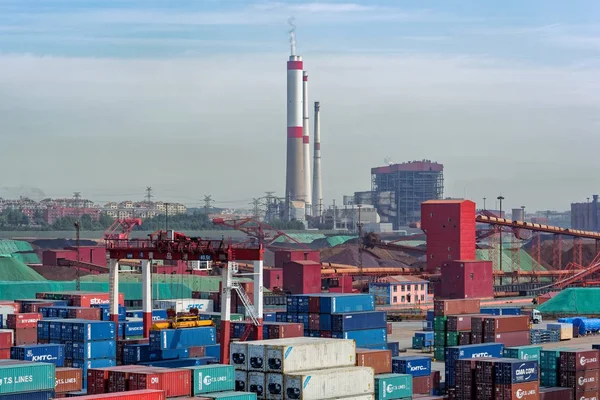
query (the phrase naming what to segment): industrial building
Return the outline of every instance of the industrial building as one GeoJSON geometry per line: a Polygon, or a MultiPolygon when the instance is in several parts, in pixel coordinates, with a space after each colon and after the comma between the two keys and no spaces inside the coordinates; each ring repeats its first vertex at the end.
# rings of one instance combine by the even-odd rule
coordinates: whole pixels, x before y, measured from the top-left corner
{"type": "Polygon", "coordinates": [[[374,205],[381,217],[381,222],[387,222],[392,223],[395,230],[413,224],[420,220],[421,212],[421,203],[428,200],[438,200],[443,198],[443,165],[429,160],[422,160],[390,165],[371,169],[371,191],[355,193],[355,202],[359,204],[365,203],[374,205]]]}
{"type": "Polygon", "coordinates": [[[571,203],[571,228],[590,231],[598,231],[600,224],[598,219],[600,214],[598,210],[599,205],[598,202],[598,195],[593,195],[592,200],[588,199],[588,201],[584,203],[571,203]]]}

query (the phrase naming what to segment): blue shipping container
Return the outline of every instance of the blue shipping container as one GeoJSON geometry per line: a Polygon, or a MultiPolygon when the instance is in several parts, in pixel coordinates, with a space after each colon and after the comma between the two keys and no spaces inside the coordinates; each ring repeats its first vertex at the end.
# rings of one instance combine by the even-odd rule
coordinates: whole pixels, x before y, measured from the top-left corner
{"type": "Polygon", "coordinates": [[[385,349],[387,342],[387,330],[383,328],[379,329],[369,329],[356,331],[336,332],[332,332],[332,338],[354,339],[356,343],[356,347],[367,348],[366,346],[371,345],[383,345],[385,349]]]}
{"type": "Polygon", "coordinates": [[[498,316],[502,314],[501,313],[500,308],[481,308],[480,310],[480,314],[485,314],[498,316]]]}
{"type": "MultiPolygon", "coordinates": [[[[167,313],[165,309],[155,309],[153,310],[152,311],[152,320],[154,321],[159,320],[163,320],[167,319],[167,313]]],[[[129,318],[143,318],[143,310],[130,310],[126,312],[126,317],[129,318]]]]}
{"type": "Polygon", "coordinates": [[[445,356],[446,368],[450,367],[454,367],[454,361],[459,359],[474,358],[501,358],[502,356],[504,345],[500,343],[487,343],[483,344],[478,344],[459,346],[447,347],[445,350],[445,356]]]}
{"type": "Polygon", "coordinates": [[[276,316],[277,313],[275,312],[269,312],[267,313],[263,313],[263,321],[268,322],[275,322],[277,321],[276,316]]]}
{"type": "Polygon", "coordinates": [[[494,364],[495,383],[500,384],[508,384],[521,383],[535,381],[539,379],[538,372],[539,370],[538,365],[538,361],[531,361],[512,359],[504,359],[502,360],[497,360],[494,364]]]}
{"type": "Polygon", "coordinates": [[[128,337],[137,336],[143,336],[143,321],[125,321],[127,322],[120,323],[119,326],[123,326],[123,337],[128,338],[128,337]]]}
{"type": "Polygon", "coordinates": [[[434,322],[434,311],[432,310],[428,310],[427,313],[426,317],[426,321],[433,322],[434,322]]]}
{"type": "MultiPolygon", "coordinates": [[[[73,359],[72,364],[72,368],[79,368],[84,370],[86,373],[88,368],[102,368],[116,366],[116,361],[113,357],[112,359],[108,358],[104,358],[102,359],[80,360],[73,359]]],[[[88,377],[85,372],[83,376],[88,377]]]]}
{"type": "Polygon", "coordinates": [[[383,328],[387,328],[387,314],[383,311],[369,311],[365,312],[343,313],[335,313],[331,314],[331,330],[336,331],[343,331],[367,329],[383,328]]]}
{"type": "Polygon", "coordinates": [[[38,362],[43,362],[52,363],[59,367],[64,367],[65,351],[64,345],[60,344],[38,344],[36,345],[29,345],[15,346],[11,348],[11,359],[38,362]]]}
{"type": "Polygon", "coordinates": [[[518,307],[506,307],[501,309],[501,315],[521,315],[521,309],[518,307]]]}
{"type": "Polygon", "coordinates": [[[428,376],[431,374],[431,358],[427,357],[413,356],[404,356],[400,357],[392,357],[392,373],[401,374],[409,374],[415,377],[428,376]]]}
{"type": "Polygon", "coordinates": [[[87,321],[85,322],[75,322],[70,324],[72,327],[72,340],[80,342],[83,341],[115,340],[116,334],[115,323],[107,321],[87,321]]]}
{"type": "Polygon", "coordinates": [[[320,330],[327,331],[331,331],[332,329],[332,315],[330,314],[320,314],[319,319],[320,326],[320,330]]]}
{"type": "Polygon", "coordinates": [[[216,359],[212,357],[203,357],[171,360],[155,361],[140,363],[140,365],[144,365],[163,368],[181,368],[194,366],[207,365],[213,363],[217,363],[216,359]]]}
{"type": "Polygon", "coordinates": [[[324,293],[319,295],[310,295],[320,297],[320,313],[344,313],[362,311],[375,311],[375,302],[374,295],[368,294],[338,294],[324,293]]]}
{"type": "Polygon", "coordinates": [[[419,332],[415,332],[414,336],[417,337],[419,337],[423,339],[423,341],[433,341],[434,339],[434,332],[424,331],[417,331],[419,332]]]}
{"type": "Polygon", "coordinates": [[[79,342],[72,342],[72,358],[80,360],[84,360],[102,358],[116,358],[116,345],[115,341],[108,340],[104,341],[91,341],[83,343],[79,342]]]}
{"type": "Polygon", "coordinates": [[[399,347],[399,342],[388,342],[387,345],[387,349],[391,351],[392,358],[399,355],[400,345],[399,347]]]}
{"type": "MultiPolygon", "coordinates": [[[[101,317],[103,321],[110,321],[110,311],[109,309],[110,305],[108,304],[96,304],[91,306],[97,308],[102,308],[102,312],[101,317]]],[[[125,321],[126,319],[126,308],[123,306],[119,305],[118,308],[118,317],[119,321],[125,321]]]]}
{"type": "Polygon", "coordinates": [[[168,329],[150,332],[150,344],[153,349],[160,350],[182,348],[194,346],[203,346],[216,344],[216,329],[213,327],[196,327],[198,328],[174,329],[168,329]]]}
{"type": "Polygon", "coordinates": [[[221,355],[220,351],[221,347],[219,343],[215,345],[211,345],[205,346],[205,356],[210,357],[217,359],[217,361],[220,361],[221,355]]]}
{"type": "Polygon", "coordinates": [[[55,395],[53,391],[38,391],[34,392],[26,392],[0,395],[0,400],[48,400],[53,399],[55,395]]]}
{"type": "Polygon", "coordinates": [[[187,358],[189,353],[189,349],[161,350],[152,350],[149,344],[136,344],[132,345],[127,345],[124,347],[123,360],[126,364],[136,364],[134,363],[153,361],[166,360],[182,358],[187,358]]]}

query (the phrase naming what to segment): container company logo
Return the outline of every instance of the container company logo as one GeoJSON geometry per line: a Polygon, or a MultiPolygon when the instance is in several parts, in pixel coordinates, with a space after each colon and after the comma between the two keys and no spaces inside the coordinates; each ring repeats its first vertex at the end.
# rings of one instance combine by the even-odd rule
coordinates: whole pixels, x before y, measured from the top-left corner
{"type": "Polygon", "coordinates": [[[527,396],[535,396],[537,393],[535,389],[526,390],[518,389],[515,394],[517,399],[522,399],[526,397],[527,396]]]}
{"type": "Polygon", "coordinates": [[[221,376],[215,377],[208,375],[206,375],[202,380],[202,384],[206,386],[210,386],[212,383],[223,382],[227,381],[227,377],[225,376],[221,376]]]}
{"type": "Polygon", "coordinates": [[[525,368],[525,364],[521,364],[521,366],[515,371],[515,375],[519,377],[523,376],[527,377],[524,379],[527,379],[533,374],[536,372],[536,368],[532,367],[525,368]]]}
{"type": "Polygon", "coordinates": [[[591,358],[586,358],[583,356],[581,356],[579,361],[581,366],[585,366],[587,364],[591,363],[595,363],[599,360],[595,357],[591,358]]]}
{"type": "Polygon", "coordinates": [[[91,300],[90,298],[90,304],[92,305],[96,305],[109,304],[109,300],[107,299],[92,298],[91,300]]]}
{"type": "Polygon", "coordinates": [[[421,371],[426,371],[427,369],[422,365],[412,366],[412,365],[409,361],[407,364],[407,367],[410,372],[421,371]]]}
{"type": "Polygon", "coordinates": [[[391,394],[392,393],[396,391],[406,389],[406,385],[399,385],[387,384],[386,387],[386,392],[391,394]]]}
{"type": "Polygon", "coordinates": [[[32,350],[28,350],[26,354],[26,358],[29,359],[34,362],[37,362],[52,361],[57,359],[58,358],[49,354],[45,355],[34,355],[32,350]]]}
{"type": "Polygon", "coordinates": [[[579,377],[578,381],[578,385],[581,386],[585,385],[587,383],[593,383],[595,382],[595,378],[593,377],[579,377]]]}
{"type": "Polygon", "coordinates": [[[597,396],[587,397],[584,395],[578,400],[598,400],[598,397],[597,396]]]}
{"type": "Polygon", "coordinates": [[[493,357],[487,352],[483,352],[481,353],[475,353],[470,357],[473,358],[488,358],[493,357]]]}
{"type": "Polygon", "coordinates": [[[204,309],[204,304],[197,303],[195,304],[189,304],[187,307],[187,309],[188,311],[192,309],[193,308],[198,308],[196,309],[200,310],[204,309]]]}

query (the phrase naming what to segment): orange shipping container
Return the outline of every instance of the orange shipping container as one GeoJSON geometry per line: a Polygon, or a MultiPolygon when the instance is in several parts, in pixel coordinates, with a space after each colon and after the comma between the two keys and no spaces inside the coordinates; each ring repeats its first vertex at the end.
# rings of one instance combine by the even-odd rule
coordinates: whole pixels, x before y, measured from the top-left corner
{"type": "Polygon", "coordinates": [[[166,400],[166,396],[164,391],[160,390],[138,390],[134,391],[129,391],[124,393],[120,393],[98,394],[78,397],[79,400],[85,400],[102,399],[107,400],[111,399],[118,400],[166,400]]]}
{"type": "Polygon", "coordinates": [[[370,367],[374,369],[375,374],[382,374],[391,373],[392,369],[391,350],[378,350],[360,349],[356,349],[356,366],[370,367]]]}
{"type": "Polygon", "coordinates": [[[58,393],[81,391],[82,387],[82,370],[75,368],[56,368],[56,375],[55,392],[58,393]]]}

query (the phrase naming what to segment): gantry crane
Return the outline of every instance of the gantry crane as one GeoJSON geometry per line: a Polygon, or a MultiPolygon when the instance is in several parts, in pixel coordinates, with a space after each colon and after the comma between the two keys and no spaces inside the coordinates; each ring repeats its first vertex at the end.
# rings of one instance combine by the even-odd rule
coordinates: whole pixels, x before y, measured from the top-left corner
{"type": "Polygon", "coordinates": [[[208,240],[190,237],[174,231],[159,231],[145,239],[134,239],[130,240],[115,238],[106,239],[106,249],[109,262],[109,275],[110,309],[111,320],[118,324],[119,260],[124,259],[138,259],[142,261],[143,299],[143,315],[144,337],[148,337],[152,325],[151,264],[152,260],[214,261],[222,263],[226,266],[222,269],[221,330],[221,362],[228,363],[229,353],[231,310],[231,291],[235,290],[249,312],[253,324],[257,329],[257,338],[262,340],[263,304],[263,257],[264,251],[262,246],[250,248],[237,248],[231,245],[227,245],[224,240],[208,240]],[[252,261],[254,268],[254,304],[251,303],[244,290],[234,278],[234,274],[237,270],[236,260],[252,261]]]}
{"type": "Polygon", "coordinates": [[[284,237],[290,241],[307,249],[309,248],[305,245],[284,232],[276,229],[265,223],[257,220],[253,218],[233,219],[214,218],[212,222],[216,225],[226,226],[233,229],[246,233],[248,236],[257,240],[259,245],[264,247],[272,244],[278,237],[284,237]]]}

